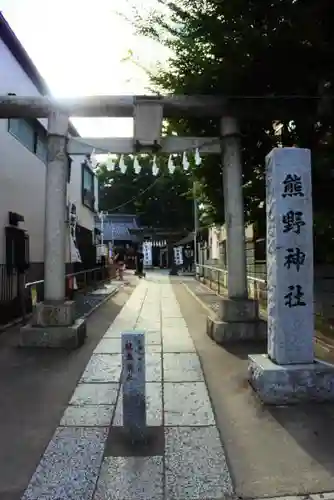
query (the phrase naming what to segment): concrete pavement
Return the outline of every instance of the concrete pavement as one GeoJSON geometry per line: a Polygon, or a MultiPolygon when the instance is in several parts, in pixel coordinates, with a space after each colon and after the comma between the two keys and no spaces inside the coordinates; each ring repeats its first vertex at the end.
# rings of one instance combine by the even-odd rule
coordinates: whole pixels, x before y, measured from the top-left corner
{"type": "Polygon", "coordinates": [[[319,404],[273,407],[265,407],[256,398],[247,381],[247,357],[249,353],[262,353],[267,350],[264,342],[243,342],[221,348],[205,334],[205,323],[209,308],[202,307],[202,302],[211,308],[213,299],[207,288],[190,278],[174,281],[174,289],[183,315],[191,332],[200,360],[215,413],[216,421],[224,443],[236,495],[243,498],[282,497],[290,495],[306,495],[334,491],[334,404],[319,404]],[[186,289],[185,285],[197,296],[195,300],[186,289]]]}
{"type": "Polygon", "coordinates": [[[127,284],[113,297],[87,319],[87,338],[85,344],[76,351],[31,348],[27,349],[17,348],[19,332],[16,327],[0,334],[0,496],[0,500],[19,500],[27,486],[56,428],[91,355],[102,336],[131,294],[137,282],[137,278],[131,278],[131,283],[127,284]]]}
{"type": "Polygon", "coordinates": [[[228,350],[216,345],[205,333],[206,310],[185,288],[180,277],[171,278],[161,272],[150,272],[139,284],[114,321],[105,326],[105,332],[98,335],[98,342],[76,386],[67,391],[68,403],[61,413],[52,436],[23,496],[23,500],[112,500],[207,500],[233,498],[262,498],[334,500],[334,438],[333,425],[334,409],[331,405],[266,408],[259,403],[248,385],[246,377],[247,353],[263,351],[264,345],[243,343],[228,350]],[[122,411],[120,384],[121,366],[121,332],[130,329],[145,330],[147,361],[147,426],[154,440],[147,448],[128,447],[121,439],[122,411]]]}

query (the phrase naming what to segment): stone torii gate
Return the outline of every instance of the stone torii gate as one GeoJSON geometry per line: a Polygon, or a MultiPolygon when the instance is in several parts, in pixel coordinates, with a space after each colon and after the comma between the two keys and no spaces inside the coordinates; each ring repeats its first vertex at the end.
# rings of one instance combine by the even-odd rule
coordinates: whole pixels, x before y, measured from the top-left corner
{"type": "Polygon", "coordinates": [[[222,301],[219,320],[208,319],[208,330],[218,343],[233,337],[242,338],[256,336],[258,324],[258,302],[248,298],[245,249],[244,214],[242,187],[242,170],[238,123],[227,99],[213,96],[172,96],[168,97],[154,96],[99,96],[55,101],[47,97],[0,96],[0,118],[48,118],[48,157],[46,179],[44,281],[45,279],[44,302],[37,305],[32,323],[22,328],[21,342],[22,346],[42,345],[50,347],[62,347],[75,348],[83,343],[86,333],[84,321],[74,321],[74,303],[65,300],[65,266],[67,155],[90,154],[94,148],[96,154],[109,152],[127,154],[145,152],[170,153],[198,147],[203,154],[217,153],[222,155],[225,216],[227,231],[228,297],[222,301]],[[134,138],[68,138],[69,117],[134,117],[134,138]],[[163,118],[196,116],[220,119],[220,137],[161,137],[163,118]]]}

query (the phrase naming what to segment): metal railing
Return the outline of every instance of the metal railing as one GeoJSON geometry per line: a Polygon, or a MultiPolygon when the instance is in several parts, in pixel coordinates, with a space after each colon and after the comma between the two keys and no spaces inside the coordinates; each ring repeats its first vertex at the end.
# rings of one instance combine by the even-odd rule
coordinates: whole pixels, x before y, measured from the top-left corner
{"type": "MultiPolygon", "coordinates": [[[[65,291],[66,299],[73,300],[75,293],[84,293],[94,289],[109,279],[115,277],[115,266],[111,266],[109,265],[67,274],[65,276],[65,291]]],[[[25,323],[28,314],[32,312],[33,308],[38,302],[42,302],[44,299],[44,280],[37,280],[37,281],[25,283],[23,293],[21,299],[21,312],[22,322],[25,323]]]]}
{"type": "MultiPolygon", "coordinates": [[[[227,288],[228,270],[202,264],[196,264],[196,278],[208,286],[214,291],[220,295],[227,295],[227,288]]],[[[247,276],[248,289],[249,297],[256,299],[259,302],[260,310],[265,317],[267,313],[267,282],[265,279],[252,276],[247,276]]],[[[333,339],[334,333],[334,324],[330,317],[322,313],[316,311],[314,312],[315,324],[315,336],[319,338],[319,331],[322,336],[316,342],[323,342],[323,336],[333,339]]]]}
{"type": "MultiPolygon", "coordinates": [[[[212,266],[201,264],[196,264],[196,278],[209,286],[209,287],[220,295],[227,294],[228,282],[228,269],[219,268],[212,266]]],[[[247,276],[247,280],[249,297],[251,297],[259,301],[260,306],[266,309],[267,303],[267,282],[262,278],[251,276],[247,276]]]]}

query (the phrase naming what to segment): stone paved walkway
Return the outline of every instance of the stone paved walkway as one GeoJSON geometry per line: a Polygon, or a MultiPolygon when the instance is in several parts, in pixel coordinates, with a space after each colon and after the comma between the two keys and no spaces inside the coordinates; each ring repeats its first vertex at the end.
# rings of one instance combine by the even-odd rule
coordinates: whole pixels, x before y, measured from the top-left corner
{"type": "Polygon", "coordinates": [[[23,497],[24,500],[109,500],[113,499],[126,500],[220,499],[233,494],[232,483],[199,360],[194,345],[167,275],[160,273],[147,273],[147,279],[142,280],[95,350],[60,422],[23,497]],[[120,386],[121,366],[121,332],[133,329],[146,331],[146,369],[147,425],[156,430],[156,435],[162,437],[160,445],[151,453],[142,456],[138,453],[116,453],[108,439],[116,428],[122,426],[122,407],[120,386]]]}

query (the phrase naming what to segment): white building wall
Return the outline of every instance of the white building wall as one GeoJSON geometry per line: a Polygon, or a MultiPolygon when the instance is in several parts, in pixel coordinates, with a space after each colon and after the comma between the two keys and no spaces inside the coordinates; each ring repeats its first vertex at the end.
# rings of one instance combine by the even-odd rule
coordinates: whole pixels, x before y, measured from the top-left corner
{"type": "Polygon", "coordinates": [[[210,234],[209,238],[210,244],[210,259],[215,261],[219,259],[219,248],[220,236],[219,238],[220,228],[217,226],[211,226],[209,230],[209,234],[210,234]]]}
{"type": "MultiPolygon", "coordinates": [[[[0,120],[0,264],[5,263],[5,247],[4,228],[8,223],[8,211],[16,212],[24,216],[25,221],[21,226],[27,230],[30,240],[30,263],[44,262],[44,222],[46,166],[36,155],[31,152],[12,135],[8,131],[8,120],[0,120]]],[[[20,66],[5,44],[0,38],[0,94],[14,93],[18,95],[38,96],[40,93],[20,66]]],[[[94,213],[82,205],[81,196],[81,163],[85,157],[73,156],[71,176],[71,181],[68,187],[68,198],[76,204],[79,224],[90,230],[94,229],[94,213]]],[[[39,120],[46,126],[47,120],[39,120]]]]}
{"type": "MultiPolygon", "coordinates": [[[[8,120],[0,120],[0,264],[5,262],[5,247],[4,228],[8,223],[8,211],[13,211],[22,214],[25,219],[23,227],[28,231],[30,238],[30,256],[31,262],[43,262],[43,236],[45,193],[45,164],[32,153],[8,132],[8,120]]],[[[0,94],[15,93],[19,95],[27,95],[36,96],[40,95],[37,89],[22,69],[4,43],[0,39],[0,94]]]]}

